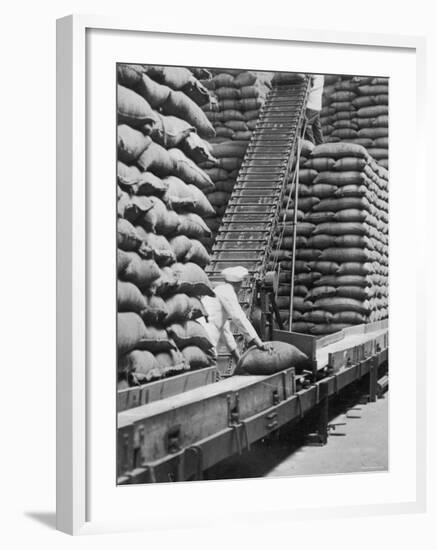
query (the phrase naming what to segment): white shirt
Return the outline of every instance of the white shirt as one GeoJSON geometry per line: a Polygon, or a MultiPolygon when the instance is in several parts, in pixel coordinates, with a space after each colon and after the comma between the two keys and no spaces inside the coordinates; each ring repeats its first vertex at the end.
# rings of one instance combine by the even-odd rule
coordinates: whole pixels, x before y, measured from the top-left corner
{"type": "Polygon", "coordinates": [[[208,315],[208,321],[203,317],[197,320],[204,326],[209,338],[216,350],[222,343],[231,352],[237,349],[237,345],[231,329],[230,321],[233,322],[248,341],[255,339],[259,340],[258,335],[239,304],[237,296],[232,285],[228,283],[220,283],[214,289],[216,297],[203,296],[201,300],[208,315]]]}
{"type": "Polygon", "coordinates": [[[311,109],[313,110],[320,111],[322,106],[322,98],[324,83],[324,75],[314,75],[310,78],[312,78],[312,85],[308,96],[307,109],[311,109]]]}

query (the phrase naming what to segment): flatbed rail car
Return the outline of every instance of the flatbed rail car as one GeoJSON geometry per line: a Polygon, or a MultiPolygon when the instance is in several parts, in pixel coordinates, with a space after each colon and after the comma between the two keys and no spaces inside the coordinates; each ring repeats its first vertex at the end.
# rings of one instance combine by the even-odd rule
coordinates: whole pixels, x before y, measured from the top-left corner
{"type": "Polygon", "coordinates": [[[386,321],[356,326],[321,339],[296,333],[274,330],[274,339],[290,342],[307,353],[313,366],[313,372],[296,377],[293,367],[269,376],[238,375],[219,380],[213,368],[184,374],[172,379],[157,382],[155,389],[137,388],[125,390],[126,394],[119,398],[118,429],[118,453],[117,476],[119,484],[178,481],[201,479],[204,471],[222,460],[249,449],[252,444],[293,420],[298,420],[352,384],[367,376],[369,384],[369,400],[374,401],[382,384],[386,384],[386,375],[381,376],[381,366],[386,364],[388,359],[388,330],[386,321]],[[128,396],[135,393],[134,400],[128,396]]]}

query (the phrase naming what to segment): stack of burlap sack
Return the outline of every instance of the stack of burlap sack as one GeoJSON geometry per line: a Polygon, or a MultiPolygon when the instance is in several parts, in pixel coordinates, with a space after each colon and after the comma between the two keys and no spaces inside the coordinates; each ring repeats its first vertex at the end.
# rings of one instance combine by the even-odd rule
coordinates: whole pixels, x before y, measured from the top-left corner
{"type": "Polygon", "coordinates": [[[203,106],[204,112],[215,128],[216,136],[210,140],[212,155],[218,159],[218,166],[211,166],[208,161],[204,164],[205,170],[215,184],[215,189],[209,192],[207,196],[216,211],[215,215],[209,216],[206,221],[212,233],[211,239],[204,242],[208,249],[212,245],[231,194],[250,139],[257,122],[260,110],[271,87],[272,73],[266,73],[236,70],[216,70],[212,79],[202,82],[210,91],[212,100],[203,106]]]}
{"type": "Polygon", "coordinates": [[[388,78],[374,77],[326,76],[321,115],[322,128],[326,142],[338,142],[342,141],[360,144],[367,148],[372,157],[378,161],[381,166],[388,168],[388,78]]]}
{"type": "Polygon", "coordinates": [[[204,161],[216,162],[206,141],[215,135],[214,129],[201,108],[209,99],[209,93],[187,68],[179,68],[118,64],[117,112],[118,116],[117,211],[118,274],[117,295],[118,309],[117,332],[118,366],[120,386],[140,384],[186,370],[205,367],[214,363],[211,345],[202,326],[195,320],[204,314],[200,298],[204,295],[212,295],[212,289],[204,269],[211,259],[201,241],[212,234],[203,219],[215,213],[205,193],[214,189],[212,180],[198,165],[204,161]]]}
{"type": "MultiPolygon", "coordinates": [[[[355,143],[329,143],[314,147],[311,153],[301,158],[295,267],[293,310],[293,330],[304,333],[319,335],[329,334],[353,325],[385,319],[388,313],[388,172],[373,159],[364,147],[355,143]]],[[[280,284],[277,300],[282,319],[287,322],[290,303],[291,268],[293,224],[287,221],[292,217],[293,202],[289,202],[285,215],[285,230],[280,249],[274,252],[280,264],[279,277],[280,284]]]]}
{"type": "MultiPolygon", "coordinates": [[[[299,321],[304,313],[311,305],[304,302],[311,279],[309,263],[313,259],[313,252],[306,248],[308,235],[313,230],[313,225],[305,220],[316,200],[312,195],[311,184],[315,176],[314,171],[304,167],[315,145],[308,141],[302,141],[299,168],[298,203],[296,215],[296,250],[295,273],[293,295],[294,321],[299,321]]],[[[282,321],[288,329],[290,308],[293,243],[295,211],[294,206],[296,185],[295,180],[295,158],[282,201],[282,205],[273,245],[271,261],[267,269],[279,272],[279,283],[276,301],[282,321]]]]}

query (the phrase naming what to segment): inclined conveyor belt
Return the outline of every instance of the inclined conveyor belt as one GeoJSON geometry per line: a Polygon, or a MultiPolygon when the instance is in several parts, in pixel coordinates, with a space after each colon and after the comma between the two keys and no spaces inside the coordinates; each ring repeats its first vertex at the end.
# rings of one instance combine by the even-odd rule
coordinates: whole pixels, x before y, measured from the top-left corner
{"type": "Polygon", "coordinates": [[[272,249],[274,235],[277,228],[281,203],[286,188],[291,166],[304,120],[309,81],[306,76],[294,83],[274,86],[267,97],[249,144],[235,185],[219,229],[213,249],[211,262],[207,269],[208,274],[213,280],[226,267],[241,265],[249,270],[250,276],[245,282],[239,294],[239,302],[250,317],[252,309],[257,280],[263,279],[272,249]]]}

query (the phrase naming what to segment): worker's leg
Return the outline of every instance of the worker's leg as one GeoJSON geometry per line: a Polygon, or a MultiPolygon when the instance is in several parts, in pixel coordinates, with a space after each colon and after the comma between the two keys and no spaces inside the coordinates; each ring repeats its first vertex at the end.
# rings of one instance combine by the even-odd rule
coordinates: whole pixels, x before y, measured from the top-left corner
{"type": "Polygon", "coordinates": [[[320,119],[320,114],[321,113],[317,112],[317,115],[314,120],[313,123],[312,129],[314,137],[314,141],[316,145],[318,145],[324,143],[324,141],[321,122],[320,119]]]}
{"type": "Polygon", "coordinates": [[[306,129],[304,137],[307,140],[313,142],[311,143],[315,143],[314,135],[313,130],[313,123],[314,119],[317,114],[317,111],[311,109],[307,109],[305,114],[306,116],[306,129]]]}
{"type": "Polygon", "coordinates": [[[304,139],[309,141],[313,143],[315,143],[313,131],[312,126],[308,123],[307,123],[305,132],[304,139]]]}

